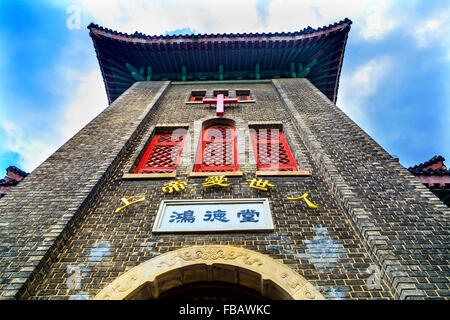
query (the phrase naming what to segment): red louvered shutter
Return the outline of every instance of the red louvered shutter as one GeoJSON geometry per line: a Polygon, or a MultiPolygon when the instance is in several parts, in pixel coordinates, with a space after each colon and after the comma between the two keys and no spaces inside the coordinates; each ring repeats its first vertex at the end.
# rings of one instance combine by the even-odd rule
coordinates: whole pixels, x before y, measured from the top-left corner
{"type": "Polygon", "coordinates": [[[195,167],[195,172],[221,172],[238,171],[236,141],[235,127],[229,125],[222,124],[210,126],[204,129],[195,167]]]}
{"type": "Polygon", "coordinates": [[[256,157],[258,171],[298,171],[298,168],[295,159],[292,154],[283,132],[278,129],[261,129],[252,129],[251,132],[252,143],[256,157]]]}
{"type": "Polygon", "coordinates": [[[145,153],[135,171],[136,174],[147,173],[167,173],[174,172],[177,167],[183,146],[186,134],[158,133],[160,134],[155,134],[145,153]]]}

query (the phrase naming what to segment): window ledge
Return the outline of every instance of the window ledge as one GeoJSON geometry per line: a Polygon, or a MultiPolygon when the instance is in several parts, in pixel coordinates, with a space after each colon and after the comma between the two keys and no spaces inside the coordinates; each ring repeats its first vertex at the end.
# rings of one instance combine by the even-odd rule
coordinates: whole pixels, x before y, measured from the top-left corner
{"type": "Polygon", "coordinates": [[[256,176],[309,176],[311,175],[310,171],[257,171],[256,174],[256,176]]]}
{"type": "Polygon", "coordinates": [[[175,178],[176,176],[176,172],[171,172],[173,173],[161,173],[141,174],[133,174],[127,173],[123,174],[122,179],[160,179],[175,178]]]}
{"type": "Polygon", "coordinates": [[[243,176],[243,173],[239,171],[234,171],[236,172],[191,172],[189,175],[189,177],[200,177],[219,176],[243,176]]]}
{"type": "MultiPolygon", "coordinates": [[[[201,101],[185,101],[185,104],[203,104],[203,102],[201,101]]],[[[238,101],[238,103],[253,103],[257,101],[255,100],[240,100],[242,101],[238,101]]]]}
{"type": "Polygon", "coordinates": [[[254,100],[242,100],[238,101],[238,103],[252,103],[256,101],[254,100]]]}

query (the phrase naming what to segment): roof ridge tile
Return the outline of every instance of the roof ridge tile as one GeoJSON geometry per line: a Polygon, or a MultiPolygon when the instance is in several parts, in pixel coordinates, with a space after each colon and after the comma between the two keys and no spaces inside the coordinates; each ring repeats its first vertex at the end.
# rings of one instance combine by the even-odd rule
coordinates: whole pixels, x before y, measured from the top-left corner
{"type": "MultiPolygon", "coordinates": [[[[132,34],[125,33],[110,29],[91,22],[87,27],[91,31],[95,29],[113,34],[122,36],[130,38],[136,38],[147,37],[163,39],[172,39],[175,37],[185,37],[189,38],[196,37],[222,37],[226,36],[231,37],[239,37],[243,35],[247,35],[245,32],[244,34],[238,33],[229,33],[231,34],[224,33],[201,34],[167,35],[148,35],[141,32],[136,31],[132,34]]],[[[335,27],[339,25],[352,24],[351,20],[347,18],[345,19],[330,25],[326,26],[322,26],[315,29],[310,26],[308,26],[300,31],[292,32],[295,35],[308,34],[321,31],[327,30],[335,27]]],[[[266,33],[256,33],[256,36],[277,36],[281,33],[277,32],[273,33],[266,33]]],[[[284,35],[287,34],[283,32],[280,34],[284,35]]],[[[291,34],[291,32],[287,33],[291,34]]]]}

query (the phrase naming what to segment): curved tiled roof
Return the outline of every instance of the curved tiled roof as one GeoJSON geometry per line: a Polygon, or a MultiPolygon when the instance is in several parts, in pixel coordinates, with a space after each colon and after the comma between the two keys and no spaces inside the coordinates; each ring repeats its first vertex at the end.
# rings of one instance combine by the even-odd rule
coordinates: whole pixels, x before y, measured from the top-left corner
{"type": "Polygon", "coordinates": [[[440,168],[434,169],[430,168],[426,168],[441,161],[442,163],[446,160],[442,156],[438,155],[440,156],[435,156],[429,160],[416,166],[410,167],[407,170],[413,174],[416,175],[450,175],[450,170],[447,169],[444,165],[440,168]]]}
{"type": "Polygon", "coordinates": [[[5,170],[8,171],[6,172],[11,171],[23,177],[25,177],[29,174],[25,172],[14,166],[10,166],[5,170]]]}
{"type": "Polygon", "coordinates": [[[332,101],[336,102],[339,79],[346,42],[351,23],[348,18],[337,23],[315,29],[308,27],[296,32],[176,35],[147,35],[137,32],[130,34],[119,32],[91,23],[88,27],[97,54],[109,101],[113,101],[136,81],[161,80],[183,81],[264,79],[290,77],[306,77],[332,101]]]}
{"type": "Polygon", "coordinates": [[[167,39],[184,39],[207,38],[213,38],[228,37],[232,38],[241,37],[259,37],[294,36],[316,33],[322,31],[330,31],[337,27],[344,25],[351,25],[352,21],[347,18],[339,22],[315,29],[309,26],[301,30],[293,32],[286,32],[264,33],[238,33],[224,34],[226,33],[218,34],[199,34],[177,35],[147,35],[136,31],[135,33],[131,35],[127,33],[118,32],[118,31],[100,26],[97,24],[91,23],[87,28],[92,31],[93,30],[97,30],[111,34],[133,39],[137,38],[144,39],[166,40],[167,39]]]}

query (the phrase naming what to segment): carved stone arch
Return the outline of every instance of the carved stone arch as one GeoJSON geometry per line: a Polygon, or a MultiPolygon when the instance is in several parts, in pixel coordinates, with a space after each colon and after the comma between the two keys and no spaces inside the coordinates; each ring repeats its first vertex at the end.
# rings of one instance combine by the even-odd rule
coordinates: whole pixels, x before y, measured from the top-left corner
{"type": "Polygon", "coordinates": [[[160,293],[182,285],[202,281],[222,281],[237,284],[254,289],[263,296],[273,299],[308,300],[321,300],[325,299],[315,287],[300,275],[282,263],[268,256],[247,249],[229,246],[211,245],[207,246],[196,246],[174,250],[151,259],[135,267],[116,279],[96,295],[94,300],[148,299],[157,298],[160,293]]]}

